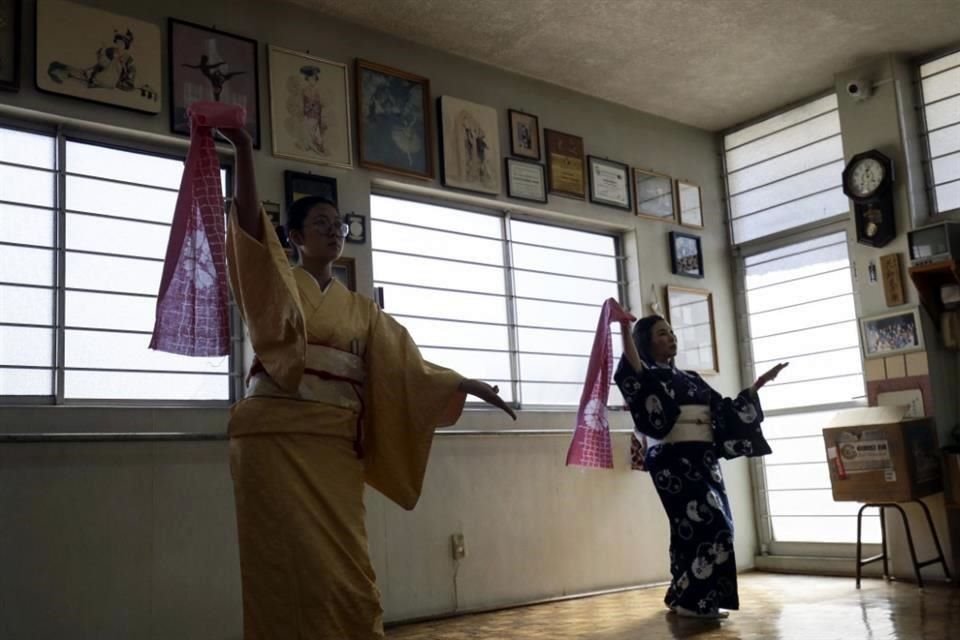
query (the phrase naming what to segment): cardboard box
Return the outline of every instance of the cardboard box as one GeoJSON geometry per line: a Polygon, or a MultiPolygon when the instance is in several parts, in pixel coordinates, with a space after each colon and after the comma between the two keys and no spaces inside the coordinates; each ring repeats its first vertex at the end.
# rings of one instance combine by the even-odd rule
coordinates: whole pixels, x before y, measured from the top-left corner
{"type": "Polygon", "coordinates": [[[916,419],[908,417],[909,406],[882,406],[840,411],[823,431],[834,501],[879,502],[904,502],[943,491],[940,457],[935,425],[931,418],[916,419]]]}

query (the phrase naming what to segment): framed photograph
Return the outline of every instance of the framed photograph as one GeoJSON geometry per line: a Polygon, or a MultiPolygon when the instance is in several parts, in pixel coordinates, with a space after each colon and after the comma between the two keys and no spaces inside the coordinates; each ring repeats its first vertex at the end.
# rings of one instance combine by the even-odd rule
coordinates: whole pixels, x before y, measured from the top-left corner
{"type": "Polygon", "coordinates": [[[635,211],[638,216],[671,222],[676,219],[676,200],[673,180],[670,176],[646,170],[634,169],[633,176],[635,211]]]}
{"type": "Polygon", "coordinates": [[[588,155],[589,179],[590,192],[589,197],[591,202],[632,212],[632,192],[630,184],[630,170],[626,164],[588,155]]]}
{"type": "Polygon", "coordinates": [[[676,188],[678,196],[679,221],[681,225],[698,228],[704,228],[703,219],[701,193],[700,187],[693,183],[678,179],[676,188]]]}
{"type": "Polygon", "coordinates": [[[363,244],[366,242],[366,219],[361,215],[351,213],[344,215],[344,222],[349,226],[349,232],[345,239],[348,243],[363,244]]]}
{"type": "Polygon", "coordinates": [[[356,292],[357,288],[356,275],[356,266],[354,258],[346,257],[340,257],[334,263],[332,267],[332,274],[334,278],[338,280],[351,291],[356,292]]]}
{"type": "Polygon", "coordinates": [[[388,67],[357,59],[355,72],[358,146],[360,166],[367,168],[415,178],[432,179],[434,175],[430,106],[430,87],[428,79],[388,67]]]}
{"type": "Polygon", "coordinates": [[[913,418],[920,418],[934,415],[933,399],[929,374],[881,380],[867,381],[868,406],[909,406],[907,417],[913,418]]]}
{"type": "Polygon", "coordinates": [[[507,184],[507,195],[512,198],[542,203],[547,203],[546,178],[544,166],[538,163],[512,158],[505,158],[505,165],[507,184]]]}
{"type": "Polygon", "coordinates": [[[289,264],[293,265],[297,263],[298,259],[297,250],[290,241],[285,227],[281,222],[281,211],[280,204],[272,201],[262,201],[261,205],[269,218],[282,248],[283,248],[288,260],[289,264]]]}
{"type": "Polygon", "coordinates": [[[581,137],[546,129],[544,129],[544,140],[547,153],[547,163],[549,179],[549,188],[551,193],[581,199],[585,198],[586,189],[584,145],[581,137]]]}
{"type": "Polygon", "coordinates": [[[271,45],[268,49],[272,149],[273,155],[302,161],[348,168],[353,168],[353,158],[349,101],[349,85],[347,65],[322,59],[271,45]]]}
{"type": "Polygon", "coordinates": [[[14,91],[19,90],[20,78],[21,14],[22,0],[0,0],[0,89],[14,91]]]}
{"type": "Polygon", "coordinates": [[[438,98],[438,108],[440,125],[441,173],[443,186],[494,195],[500,195],[502,182],[500,158],[498,115],[496,109],[447,96],[438,98]]]}
{"type": "Polygon", "coordinates": [[[870,358],[888,356],[894,354],[922,350],[924,345],[918,308],[880,315],[861,319],[862,341],[865,358],[870,358]]]}
{"type": "Polygon", "coordinates": [[[517,157],[540,161],[542,156],[540,142],[539,121],[536,116],[510,109],[508,113],[510,133],[511,154],[517,157]]]}
{"type": "Polygon", "coordinates": [[[252,138],[254,147],[260,149],[260,130],[258,60],[258,45],[256,40],[169,18],[169,56],[171,105],[170,112],[172,132],[189,136],[190,130],[187,109],[194,101],[214,101],[237,105],[244,108],[247,114],[246,129],[252,138]]]}
{"type": "Polygon", "coordinates": [[[288,212],[293,203],[304,197],[317,196],[328,198],[338,205],[337,183],[336,179],[324,176],[291,171],[284,171],[284,182],[285,205],[288,212]]]}
{"type": "Polygon", "coordinates": [[[39,90],[153,114],[161,112],[162,46],[160,28],[153,24],[62,0],[38,0],[36,10],[37,21],[36,42],[36,83],[39,90]]]}
{"type": "Polygon", "coordinates": [[[708,374],[719,373],[712,294],[706,290],[667,286],[667,306],[668,320],[677,338],[678,348],[675,365],[682,370],[689,370],[708,374]]]}
{"type": "Polygon", "coordinates": [[[700,236],[678,232],[669,232],[672,274],[695,278],[704,278],[704,271],[702,249],[700,236]]]}

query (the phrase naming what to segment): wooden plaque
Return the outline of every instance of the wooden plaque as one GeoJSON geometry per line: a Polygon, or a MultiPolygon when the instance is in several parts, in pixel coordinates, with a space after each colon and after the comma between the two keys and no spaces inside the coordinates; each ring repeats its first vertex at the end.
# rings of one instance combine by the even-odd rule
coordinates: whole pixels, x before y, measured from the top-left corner
{"type": "Polygon", "coordinates": [[[899,253],[894,253],[880,257],[882,279],[886,305],[890,307],[902,305],[906,302],[902,273],[901,257],[899,253]]]}

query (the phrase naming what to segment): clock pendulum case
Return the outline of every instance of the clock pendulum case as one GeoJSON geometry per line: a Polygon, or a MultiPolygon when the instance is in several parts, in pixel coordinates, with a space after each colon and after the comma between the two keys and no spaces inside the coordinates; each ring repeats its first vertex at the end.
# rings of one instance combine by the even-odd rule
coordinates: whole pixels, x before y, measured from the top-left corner
{"type": "Polygon", "coordinates": [[[843,192],[854,202],[854,209],[856,236],[859,243],[874,247],[883,247],[894,239],[896,234],[893,200],[893,188],[894,176],[892,160],[879,151],[874,149],[854,155],[845,167],[842,177],[843,192]]]}

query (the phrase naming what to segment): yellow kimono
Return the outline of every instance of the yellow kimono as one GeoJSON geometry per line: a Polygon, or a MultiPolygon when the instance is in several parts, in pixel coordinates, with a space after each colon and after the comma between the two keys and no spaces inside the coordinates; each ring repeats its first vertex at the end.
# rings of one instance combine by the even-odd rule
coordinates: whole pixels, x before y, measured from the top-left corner
{"type": "Polygon", "coordinates": [[[236,498],[246,640],[307,638],[311,639],[364,640],[383,637],[381,607],[369,558],[364,523],[363,487],[366,482],[406,509],[412,509],[419,498],[434,429],[457,422],[466,396],[459,388],[463,376],[424,361],[407,331],[368,298],[351,292],[334,279],[324,290],[306,270],[291,268],[266,216],[262,214],[265,244],[241,231],[234,211],[230,214],[227,253],[232,290],[242,312],[258,362],[250,379],[247,396],[232,408],[229,427],[232,474],[236,498]]]}

